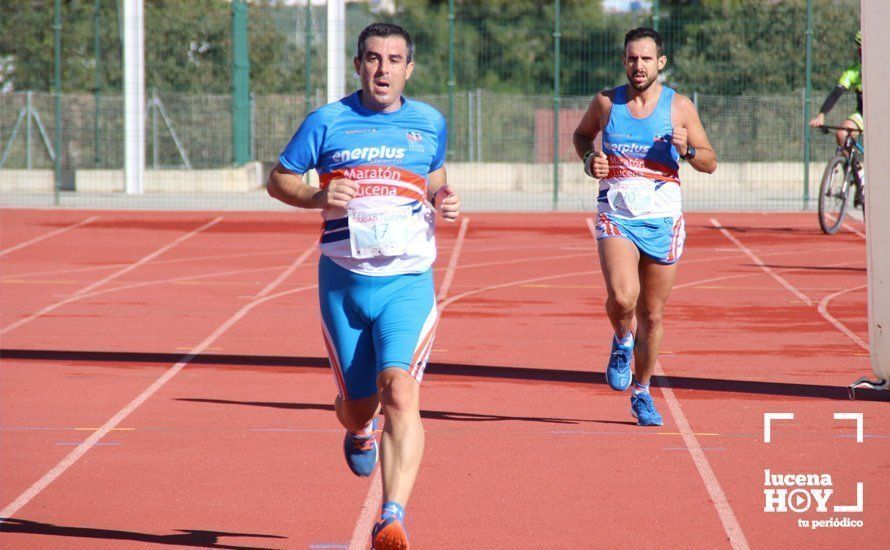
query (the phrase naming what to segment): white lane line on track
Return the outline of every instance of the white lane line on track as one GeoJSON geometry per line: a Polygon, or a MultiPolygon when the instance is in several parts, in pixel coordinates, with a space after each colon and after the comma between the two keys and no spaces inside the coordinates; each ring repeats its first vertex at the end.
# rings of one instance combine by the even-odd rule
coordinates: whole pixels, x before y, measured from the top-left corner
{"type": "Polygon", "coordinates": [[[668,377],[660,363],[656,362],[655,373],[661,377],[659,385],[669,409],[676,423],[685,445],[702,480],[716,510],[732,548],[738,550],[747,550],[749,546],[743,531],[723,490],[716,475],[713,471],[697,438],[692,430],[679,402],[675,396],[668,382],[668,377]]]}
{"type": "MultiPolygon", "coordinates": [[[[382,504],[382,480],[379,466],[374,472],[368,492],[363,502],[361,511],[348,546],[348,550],[363,550],[367,548],[370,534],[375,522],[377,511],[382,504]]],[[[439,305],[439,313],[440,317],[445,306],[443,302],[447,297],[454,275],[462,248],[470,218],[463,217],[461,223],[443,280],[436,298],[439,305]]]]}
{"type": "Polygon", "coordinates": [[[461,265],[458,269],[465,271],[469,269],[475,269],[487,267],[526,263],[532,263],[548,261],[554,261],[578,258],[583,257],[589,257],[592,252],[595,256],[595,251],[588,250],[581,253],[565,254],[550,256],[536,256],[530,255],[529,257],[510,260],[491,261],[479,263],[469,263],[461,265]]]}
{"type": "MultiPolygon", "coordinates": [[[[851,339],[855,343],[867,351],[869,350],[868,344],[847,327],[827,312],[827,305],[829,301],[839,295],[866,287],[868,285],[861,285],[856,287],[845,289],[825,297],[817,306],[817,312],[833,326],[851,339]]],[[[772,277],[782,284],[784,287],[797,296],[805,298],[805,303],[810,306],[816,305],[802,294],[799,290],[764,264],[753,252],[749,250],[737,239],[722,227],[717,219],[710,219],[711,223],[721,231],[724,235],[741,249],[757,264],[772,277]]]]}
{"type": "MultiPolygon", "coordinates": [[[[440,303],[440,312],[453,303],[469,296],[484,292],[546,281],[563,278],[600,274],[602,270],[596,269],[577,272],[564,273],[518,280],[486,286],[467,291],[449,298],[440,303]]],[[[705,279],[682,284],[674,286],[674,290],[686,287],[693,287],[699,284],[724,280],[750,277],[757,273],[745,273],[705,279]]],[[[730,258],[738,258],[737,254],[732,256],[717,258],[705,258],[687,261],[684,265],[700,263],[707,263],[715,261],[721,261],[730,258]]],[[[789,269],[782,272],[798,271],[798,269],[789,269]]]]}
{"type": "Polygon", "coordinates": [[[180,284],[207,279],[220,278],[254,273],[258,274],[269,271],[276,271],[288,266],[277,266],[229,271],[216,272],[164,279],[159,279],[128,284],[79,295],[77,296],[77,300],[85,299],[107,294],[151,286],[158,286],[168,284],[180,284]]]}
{"type": "MultiPolygon", "coordinates": [[[[279,295],[267,295],[284,280],[280,275],[256,295],[256,299],[241,308],[203,341],[192,349],[184,358],[170,368],[144,391],[88,437],[65,457],[54,467],[0,512],[0,517],[11,517],[63,473],[129,415],[147,400],[195,358],[199,355],[245,315],[258,305],[274,298],[279,295]]],[[[317,249],[314,244],[297,258],[285,272],[292,272],[300,265],[317,249]]],[[[315,284],[296,289],[292,289],[289,293],[316,288],[315,284]]]]}
{"type": "Polygon", "coordinates": [[[709,222],[716,228],[728,239],[732,242],[757,265],[771,277],[809,306],[813,305],[813,301],[792,285],[785,279],[779,275],[763,262],[759,257],[746,247],[734,236],[720,224],[718,220],[711,218],[709,222]]]}
{"type": "MultiPolygon", "coordinates": [[[[703,451],[682,412],[679,403],[666,383],[661,387],[669,407],[686,445],[709,493],[733,548],[743,550],[749,547],[743,532],[705,456],[703,451]]],[[[364,502],[349,545],[349,550],[358,550],[364,548],[382,498],[382,485],[378,469],[372,479],[370,488],[364,502]]],[[[449,298],[441,297],[440,306],[440,315],[449,305],[466,297],[484,292],[536,282],[568,277],[598,274],[599,270],[585,271],[538,277],[487,286],[467,291],[449,298]]],[[[739,274],[694,281],[676,286],[675,290],[708,282],[748,277],[752,274],[739,274]]],[[[686,263],[704,263],[727,258],[704,258],[699,260],[694,260],[686,263]]],[[[665,380],[667,376],[661,366],[656,364],[657,373],[665,380]]],[[[595,238],[595,228],[591,227],[589,218],[588,222],[592,234],[595,238]]],[[[786,271],[797,271],[795,268],[786,271]]]]}
{"type": "Polygon", "coordinates": [[[382,480],[379,466],[373,475],[370,488],[363,502],[361,511],[348,546],[348,550],[365,550],[369,545],[368,543],[371,531],[375,523],[378,508],[381,506],[382,496],[382,480]]]}
{"type": "Polygon", "coordinates": [[[470,219],[466,217],[462,219],[458,235],[455,242],[454,248],[449,260],[448,266],[438,293],[436,298],[438,302],[442,302],[448,295],[457,265],[458,260],[461,253],[463,244],[470,219]]]}
{"type": "MultiPolygon", "coordinates": [[[[707,283],[723,281],[733,279],[753,277],[757,273],[741,273],[743,274],[729,275],[722,276],[679,284],[674,286],[671,290],[676,290],[689,287],[695,287],[703,285],[707,283]]],[[[823,267],[839,267],[861,263],[861,260],[850,262],[844,262],[829,264],[823,267]]],[[[802,267],[793,267],[779,270],[779,273],[792,273],[806,270],[808,268],[802,267]]]]}
{"type": "MultiPolygon", "coordinates": [[[[656,362],[655,373],[662,377],[660,387],[686,447],[713,503],[731,545],[735,550],[747,550],[749,546],[741,527],[724,492],[683,412],[678,400],[667,382],[667,376],[660,363],[656,362]]],[[[595,240],[595,229],[592,219],[588,218],[587,224],[595,240]]],[[[698,282],[679,286],[690,286],[698,282]]]]}
{"type": "Polygon", "coordinates": [[[866,239],[866,235],[853,227],[848,223],[844,222],[842,226],[851,232],[855,234],[863,239],[866,239]]]}
{"type": "Polygon", "coordinates": [[[851,330],[827,312],[828,303],[834,298],[849,292],[867,288],[867,284],[842,290],[834,293],[823,298],[818,305],[818,312],[840,331],[846,335],[854,342],[868,352],[870,350],[868,344],[851,330]]]}
{"type": "Polygon", "coordinates": [[[593,219],[594,218],[586,218],[586,223],[590,232],[592,237],[596,240],[596,232],[595,223],[593,219]]]}
{"type": "Polygon", "coordinates": [[[1,257],[14,251],[19,250],[65,232],[88,224],[98,219],[98,216],[93,216],[91,217],[76,223],[50,232],[13,246],[0,251],[0,257],[1,257]]]}
{"type": "Polygon", "coordinates": [[[45,307],[34,313],[1,329],[0,335],[5,334],[29,322],[55,310],[62,306],[77,300],[100,286],[109,282],[141,266],[197,234],[219,223],[224,218],[219,217],[182,236],[123,268],[85,287],[64,299],[45,307]]]}
{"type": "MultiPolygon", "coordinates": [[[[285,255],[289,258],[293,256],[295,250],[281,250],[279,251],[257,252],[223,255],[203,256],[155,261],[153,265],[168,265],[185,263],[202,262],[216,260],[223,260],[228,264],[232,264],[234,259],[242,258],[268,256],[281,256],[285,255]]],[[[127,266],[126,262],[121,264],[112,264],[71,269],[56,269],[5,276],[0,277],[0,283],[10,279],[23,279],[50,275],[80,273],[94,271],[109,271],[115,268],[127,266]]],[[[280,266],[275,266],[276,269],[280,266]]]]}

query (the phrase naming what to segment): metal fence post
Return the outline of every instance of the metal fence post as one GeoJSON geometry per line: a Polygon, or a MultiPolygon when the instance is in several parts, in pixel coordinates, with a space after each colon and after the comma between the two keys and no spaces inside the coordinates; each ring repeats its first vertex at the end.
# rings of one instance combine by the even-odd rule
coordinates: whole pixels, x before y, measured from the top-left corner
{"type": "Polygon", "coordinates": [[[232,82],[232,132],[234,164],[241,166],[250,160],[250,84],[249,80],[248,7],[244,0],[237,0],[232,3],[232,37],[233,49],[232,82]]]}
{"type": "Polygon", "coordinates": [[[305,63],[305,95],[304,116],[308,116],[312,110],[312,102],[311,67],[312,63],[311,54],[312,26],[312,19],[311,2],[307,0],[305,10],[304,33],[305,63]]]}
{"type": "Polygon", "coordinates": [[[55,0],[54,7],[54,85],[55,95],[54,99],[55,107],[54,117],[55,141],[54,173],[54,205],[60,205],[60,192],[62,173],[61,161],[62,157],[62,130],[61,83],[61,32],[62,28],[61,11],[61,0],[55,0]]]}
{"type": "Polygon", "coordinates": [[[813,21],[812,0],[807,0],[806,7],[806,16],[807,20],[806,33],[806,64],[805,75],[804,116],[803,126],[804,136],[804,174],[803,197],[803,210],[809,209],[809,166],[811,158],[811,144],[809,127],[812,80],[812,49],[813,21]]]}
{"type": "Polygon", "coordinates": [[[254,94],[251,91],[250,96],[250,147],[249,154],[251,160],[257,160],[257,150],[256,145],[257,135],[257,131],[256,127],[257,123],[257,108],[254,94]]]}
{"type": "Polygon", "coordinates": [[[157,119],[158,111],[158,102],[156,89],[152,87],[152,95],[150,104],[152,135],[152,168],[157,170],[159,166],[159,150],[158,123],[157,119]]]}
{"type": "Polygon", "coordinates": [[[29,89],[26,93],[26,167],[29,171],[32,167],[32,152],[31,148],[32,130],[32,91],[29,89]]]}
{"type": "Polygon", "coordinates": [[[474,151],[475,147],[474,140],[474,129],[475,123],[474,119],[475,111],[473,92],[467,91],[466,95],[467,97],[467,135],[468,139],[467,144],[467,162],[474,162],[474,151]]]}
{"type": "Polygon", "coordinates": [[[482,137],[483,133],[482,112],[482,101],[481,90],[477,88],[475,92],[476,118],[476,149],[475,158],[477,162],[481,162],[483,157],[482,152],[482,137]]]}
{"type": "Polygon", "coordinates": [[[455,19],[454,0],[449,0],[449,11],[448,15],[449,27],[449,56],[448,79],[447,83],[449,98],[449,104],[448,127],[450,135],[453,128],[455,113],[454,96],[456,83],[455,78],[454,58],[455,56],[454,46],[455,36],[455,19]]]}
{"type": "Polygon", "coordinates": [[[559,178],[559,117],[560,101],[559,97],[560,91],[560,36],[560,0],[555,0],[554,11],[554,72],[553,105],[553,123],[554,127],[553,140],[553,186],[552,205],[554,210],[558,210],[559,178]]]}
{"type": "Polygon", "coordinates": [[[101,57],[100,53],[101,47],[100,39],[101,19],[100,14],[101,4],[101,0],[95,0],[94,5],[94,52],[95,74],[94,103],[94,166],[98,167],[100,163],[100,148],[99,143],[100,127],[100,123],[101,67],[101,57]]]}

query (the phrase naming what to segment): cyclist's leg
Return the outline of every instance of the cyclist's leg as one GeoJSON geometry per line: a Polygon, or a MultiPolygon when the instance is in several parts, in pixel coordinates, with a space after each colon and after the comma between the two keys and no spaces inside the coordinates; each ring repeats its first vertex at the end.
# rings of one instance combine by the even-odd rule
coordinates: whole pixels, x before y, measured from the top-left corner
{"type": "MultiPolygon", "coordinates": [[[[861,155],[856,164],[857,174],[853,181],[857,184],[853,199],[853,203],[854,207],[861,207],[864,203],[864,193],[865,177],[864,162],[863,164],[861,155]]],[[[850,134],[859,141],[861,135],[864,131],[864,119],[861,113],[857,112],[849,116],[844,122],[844,127],[854,128],[858,130],[850,134]]]]}
{"type": "MultiPolygon", "coordinates": [[[[861,113],[856,112],[852,114],[846,119],[842,125],[844,128],[849,128],[857,130],[850,133],[854,138],[858,140],[864,131],[864,119],[861,113]]],[[[859,175],[861,180],[864,178],[864,165],[859,166],[860,171],[859,175]]]]}
{"type": "MultiPolygon", "coordinates": [[[[839,125],[845,129],[854,130],[849,134],[857,140],[864,129],[864,121],[862,115],[857,112],[852,114],[839,125]]],[[[838,130],[836,134],[837,141],[839,146],[843,146],[848,130],[838,130]]]]}

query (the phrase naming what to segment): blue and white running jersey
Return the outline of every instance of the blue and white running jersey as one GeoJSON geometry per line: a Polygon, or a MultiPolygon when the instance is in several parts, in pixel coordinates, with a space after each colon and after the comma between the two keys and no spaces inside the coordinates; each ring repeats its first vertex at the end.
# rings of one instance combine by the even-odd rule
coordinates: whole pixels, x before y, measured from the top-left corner
{"type": "Polygon", "coordinates": [[[614,98],[608,122],[602,134],[602,149],[608,158],[609,170],[607,177],[600,180],[600,189],[598,197],[598,212],[628,218],[678,217],[681,210],[681,198],[678,160],[680,155],[672,143],[673,128],[671,114],[671,108],[675,90],[663,85],[658,102],[652,114],[643,119],[633,117],[627,107],[626,86],[620,86],[614,90],[614,98]]]}
{"type": "Polygon", "coordinates": [[[323,190],[334,178],[348,178],[360,184],[357,196],[350,201],[347,208],[333,208],[321,211],[324,222],[320,245],[321,252],[343,268],[360,274],[381,276],[425,272],[435,260],[435,215],[427,201],[428,175],[444,165],[447,139],[445,118],[432,107],[421,102],[403,98],[400,109],[393,112],[370,111],[362,105],[359,91],[313,112],[306,118],[279,157],[279,162],[286,169],[301,175],[316,168],[323,190]]]}

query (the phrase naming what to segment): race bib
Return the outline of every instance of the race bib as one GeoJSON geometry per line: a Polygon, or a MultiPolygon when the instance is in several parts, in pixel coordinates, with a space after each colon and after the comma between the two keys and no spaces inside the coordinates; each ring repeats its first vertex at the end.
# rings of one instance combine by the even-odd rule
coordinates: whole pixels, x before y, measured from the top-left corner
{"type": "Polygon", "coordinates": [[[348,219],[352,257],[358,259],[364,259],[379,256],[397,256],[405,254],[409,245],[412,210],[410,206],[390,208],[383,210],[349,210],[348,219]]]}
{"type": "Polygon", "coordinates": [[[635,179],[635,180],[615,182],[611,184],[607,194],[607,199],[610,206],[614,209],[624,208],[635,216],[646,214],[653,210],[653,206],[655,190],[655,183],[649,180],[641,179],[635,179]]]}

